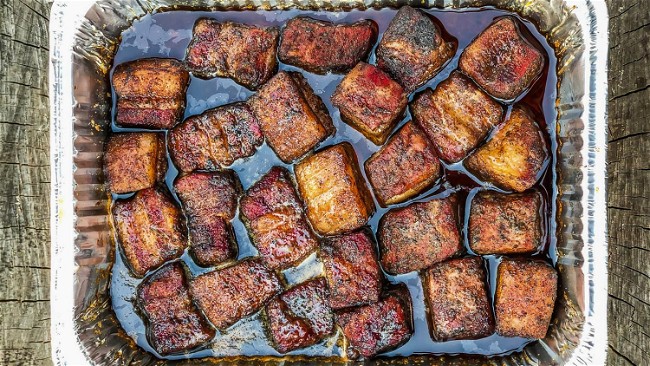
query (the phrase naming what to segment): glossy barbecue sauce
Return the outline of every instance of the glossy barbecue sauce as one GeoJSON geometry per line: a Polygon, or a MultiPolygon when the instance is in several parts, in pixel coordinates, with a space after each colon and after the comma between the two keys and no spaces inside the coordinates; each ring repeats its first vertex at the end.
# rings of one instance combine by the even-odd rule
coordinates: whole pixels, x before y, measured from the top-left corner
{"type": "MultiPolygon", "coordinates": [[[[533,24],[512,13],[489,8],[456,10],[427,10],[459,44],[456,55],[435,77],[415,92],[434,87],[457,68],[458,58],[466,46],[497,17],[509,15],[517,16],[524,24],[523,34],[545,55],[546,63],[541,75],[534,85],[515,102],[527,105],[545,134],[550,154],[550,160],[536,188],[543,194],[544,204],[541,212],[545,227],[545,244],[534,256],[556,265],[556,172],[555,167],[557,147],[555,125],[557,115],[554,107],[557,94],[556,59],[552,49],[533,24]]],[[[244,11],[222,12],[172,11],[148,15],[138,20],[124,33],[113,65],[145,57],[167,57],[182,60],[192,35],[193,24],[200,16],[264,26],[282,26],[287,20],[299,15],[306,15],[319,19],[348,23],[363,19],[373,19],[379,26],[379,39],[396,13],[395,9],[372,10],[343,12],[285,11],[244,11]]],[[[484,339],[441,342],[432,341],[427,325],[422,285],[417,273],[396,276],[385,274],[389,282],[407,284],[412,298],[414,333],[409,342],[381,356],[406,356],[414,354],[459,354],[502,355],[521,350],[526,344],[536,341],[531,339],[502,337],[495,334],[484,339]]],[[[283,356],[273,349],[266,335],[259,314],[242,320],[225,332],[219,334],[205,347],[188,353],[161,357],[171,359],[186,358],[247,356],[262,357],[283,356]]],[[[142,281],[132,277],[121,255],[116,255],[112,274],[111,289],[113,308],[125,331],[145,350],[157,354],[147,342],[145,325],[135,307],[136,287],[142,281]]],[[[344,141],[350,142],[355,148],[361,165],[371,154],[379,149],[355,130],[341,121],[338,111],[330,104],[330,96],[344,75],[315,75],[288,65],[280,64],[280,69],[301,71],[327,106],[338,132],[321,144],[319,148],[344,141]]],[[[185,117],[202,113],[207,109],[247,99],[254,93],[228,79],[218,78],[203,80],[192,76],[188,90],[185,117]]],[[[479,183],[468,176],[460,162],[451,166],[445,165],[444,175],[431,189],[404,203],[389,207],[402,207],[410,203],[457,193],[461,203],[459,207],[465,247],[470,254],[466,232],[469,202],[479,189],[492,186],[479,183]]],[[[246,189],[276,164],[293,170],[291,166],[282,163],[265,143],[253,157],[236,162],[231,168],[236,171],[246,189]]],[[[340,331],[316,345],[288,353],[294,355],[329,357],[341,357],[346,353],[340,331]]],[[[298,266],[282,272],[289,286],[321,274],[323,269],[316,255],[312,255],[298,266]]],[[[239,247],[239,259],[257,254],[238,215],[233,222],[239,247]]],[[[488,272],[492,301],[494,296],[498,256],[484,256],[488,272]]],[[[186,253],[182,258],[194,276],[215,269],[198,267],[186,253]]],[[[173,195],[172,183],[178,173],[170,160],[165,182],[173,195]]],[[[377,211],[369,223],[375,233],[380,219],[388,209],[377,206],[377,211]]],[[[139,131],[137,129],[121,128],[112,123],[113,132],[139,131]]],[[[408,112],[400,125],[411,119],[408,112]]],[[[125,198],[130,195],[114,195],[113,199],[125,198]]],[[[373,53],[370,57],[370,64],[375,62],[373,53]]],[[[113,91],[113,104],[116,99],[113,91]]]]}

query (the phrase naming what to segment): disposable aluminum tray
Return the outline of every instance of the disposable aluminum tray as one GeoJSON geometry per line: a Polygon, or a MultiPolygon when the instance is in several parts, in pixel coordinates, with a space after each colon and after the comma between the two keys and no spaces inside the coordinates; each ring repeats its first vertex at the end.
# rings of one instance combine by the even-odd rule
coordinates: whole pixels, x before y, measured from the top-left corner
{"type": "MultiPolygon", "coordinates": [[[[51,256],[52,358],[57,365],[181,364],[218,363],[257,363],[251,359],[160,360],[138,347],[121,327],[111,307],[109,289],[111,268],[116,256],[110,237],[107,214],[108,204],[101,171],[103,144],[110,125],[111,96],[108,75],[121,32],[143,15],[177,7],[201,10],[247,10],[320,9],[332,11],[400,6],[404,4],[427,8],[458,8],[488,6],[515,12],[534,22],[555,50],[557,58],[558,92],[557,100],[556,201],[557,252],[561,289],[552,324],[546,338],[529,344],[521,352],[489,358],[466,356],[423,355],[378,360],[377,363],[487,365],[599,365],[605,362],[606,347],[607,257],[605,183],[607,77],[606,72],[608,19],[604,2],[600,0],[433,0],[429,1],[375,0],[356,1],[288,0],[219,0],[103,0],[95,3],[80,1],[54,2],[50,19],[50,62],[52,201],[51,222],[52,241],[51,256]]],[[[309,364],[323,363],[324,359],[265,359],[268,364],[292,363],[309,364]]]]}

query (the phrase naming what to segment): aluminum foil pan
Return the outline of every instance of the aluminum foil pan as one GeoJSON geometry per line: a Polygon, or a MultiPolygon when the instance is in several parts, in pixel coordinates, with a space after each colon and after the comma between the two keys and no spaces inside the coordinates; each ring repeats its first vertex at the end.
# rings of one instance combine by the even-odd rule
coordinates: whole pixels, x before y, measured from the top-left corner
{"type": "Polygon", "coordinates": [[[405,358],[380,359],[374,363],[486,365],[596,365],[605,364],[606,346],[607,261],[605,182],[607,79],[606,73],[608,20],[605,3],[598,0],[439,0],[419,1],[397,0],[328,1],[314,0],[181,0],[102,0],[97,2],[79,1],[54,1],[50,19],[50,61],[52,201],[51,224],[52,240],[51,301],[52,358],[57,365],[152,365],[217,363],[224,364],[295,363],[299,364],[336,363],[330,360],[305,358],[237,359],[160,360],[138,347],[120,325],[112,308],[109,290],[111,268],[116,258],[108,223],[109,202],[103,185],[102,164],[103,144],[111,122],[111,93],[108,75],[121,33],[137,19],[147,14],[179,7],[186,9],[252,10],[321,9],[334,11],[398,6],[405,4],[421,7],[456,8],[488,6],[515,12],[535,23],[556,52],[558,81],[555,164],[557,192],[555,217],[557,262],[561,283],[560,294],[551,327],[545,339],[528,344],[522,351],[505,356],[491,357],[418,355],[405,358]]]}

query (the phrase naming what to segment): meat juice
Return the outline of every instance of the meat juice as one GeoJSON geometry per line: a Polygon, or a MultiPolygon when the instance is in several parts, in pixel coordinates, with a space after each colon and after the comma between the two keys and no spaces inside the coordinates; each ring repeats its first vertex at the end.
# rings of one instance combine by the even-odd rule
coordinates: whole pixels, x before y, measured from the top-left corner
{"type": "MultiPolygon", "coordinates": [[[[456,54],[436,76],[409,96],[409,103],[415,94],[427,88],[433,88],[457,68],[458,58],[466,46],[496,18],[507,15],[516,16],[525,25],[524,36],[544,54],[546,62],[541,75],[531,88],[513,102],[527,106],[545,134],[550,159],[536,188],[543,195],[542,216],[545,231],[543,245],[533,257],[556,264],[556,171],[555,167],[557,146],[555,124],[556,117],[555,102],[557,95],[556,59],[553,50],[532,23],[512,13],[491,8],[454,10],[429,9],[425,11],[437,19],[449,37],[455,38],[458,48],[456,54]]],[[[286,11],[171,11],[147,15],[137,20],[124,32],[112,66],[137,59],[151,57],[183,59],[192,35],[193,24],[199,18],[204,17],[263,26],[281,26],[288,20],[299,15],[309,16],[317,19],[349,23],[363,19],[373,19],[379,26],[379,40],[397,10],[388,8],[337,12],[290,10],[286,11]]],[[[504,337],[494,334],[483,339],[437,342],[431,338],[427,323],[422,284],[417,272],[394,276],[384,273],[389,283],[406,283],[412,296],[414,334],[406,344],[382,356],[406,356],[414,354],[458,354],[503,355],[518,351],[534,339],[504,337]]],[[[204,348],[189,353],[161,357],[166,359],[245,356],[258,357],[283,357],[272,346],[265,333],[259,313],[241,320],[225,332],[217,332],[216,338],[204,348]]],[[[462,161],[451,165],[444,163],[444,175],[427,191],[403,203],[384,208],[375,203],[377,211],[370,219],[369,225],[375,233],[380,219],[390,209],[455,193],[459,198],[459,208],[465,249],[472,254],[466,239],[470,200],[481,188],[497,189],[490,184],[477,181],[463,168],[462,161]]],[[[145,351],[157,354],[148,343],[144,324],[135,304],[135,290],[142,280],[132,276],[121,255],[116,255],[111,277],[111,295],[113,308],[126,333],[145,351]]],[[[330,96],[344,75],[335,74],[317,75],[280,62],[279,69],[302,72],[317,95],[321,97],[333,119],[337,132],[319,145],[318,149],[344,141],[353,144],[361,166],[379,148],[354,129],[341,121],[338,110],[331,105],[330,96]]],[[[254,93],[226,78],[201,79],[191,76],[186,98],[185,118],[219,106],[248,99],[254,93]]],[[[235,162],[231,167],[238,175],[246,190],[273,166],[280,165],[293,171],[292,165],[283,164],[265,142],[252,157],[235,162]]],[[[287,354],[323,357],[341,357],[345,355],[342,336],[340,330],[323,342],[287,354]]],[[[323,268],[315,253],[298,266],[282,271],[283,277],[289,286],[322,274],[323,268]]],[[[238,214],[232,222],[239,248],[238,259],[258,255],[238,214]]],[[[499,255],[484,256],[488,272],[490,290],[493,304],[499,255]]],[[[166,186],[178,202],[172,184],[178,173],[168,154],[169,167],[165,179],[166,186]]],[[[182,258],[193,276],[214,270],[197,266],[186,251],[182,258]]],[[[122,128],[115,124],[116,96],[113,90],[113,132],[142,131],[134,128],[122,128]]],[[[394,131],[411,119],[409,110],[394,131]]],[[[111,196],[113,200],[127,198],[133,194],[111,196]]],[[[375,64],[374,48],[368,62],[375,64]]],[[[511,109],[511,104],[505,104],[507,116],[511,109]]]]}

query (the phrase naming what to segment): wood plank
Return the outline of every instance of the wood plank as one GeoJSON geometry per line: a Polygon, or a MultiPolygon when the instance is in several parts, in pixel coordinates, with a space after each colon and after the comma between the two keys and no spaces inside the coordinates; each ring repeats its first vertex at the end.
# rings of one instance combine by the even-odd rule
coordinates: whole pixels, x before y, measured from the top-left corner
{"type": "Polygon", "coordinates": [[[650,125],[648,121],[650,114],[650,60],[648,56],[650,40],[650,9],[645,1],[612,0],[608,4],[610,19],[609,100],[608,185],[609,276],[609,295],[608,308],[609,342],[608,365],[650,365],[650,262],[650,125]]]}
{"type": "Polygon", "coordinates": [[[48,22],[49,6],[46,1],[1,0],[0,17],[0,143],[0,217],[0,240],[2,247],[0,254],[0,300],[2,311],[0,319],[0,364],[51,364],[50,345],[49,269],[50,265],[49,250],[49,142],[48,67],[48,22]]]}

